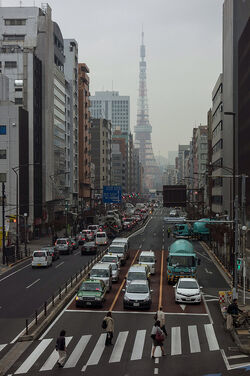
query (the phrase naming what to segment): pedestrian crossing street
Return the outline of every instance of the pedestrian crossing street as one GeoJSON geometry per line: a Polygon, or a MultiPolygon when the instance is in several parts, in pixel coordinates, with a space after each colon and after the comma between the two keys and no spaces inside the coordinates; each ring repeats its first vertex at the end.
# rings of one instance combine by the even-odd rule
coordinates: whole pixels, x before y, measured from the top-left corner
{"type": "MultiPolygon", "coordinates": [[[[67,360],[64,366],[65,369],[77,367],[83,372],[90,366],[107,363],[111,364],[123,361],[132,361],[139,360],[145,357],[149,358],[152,345],[152,341],[150,336],[151,330],[142,329],[135,331],[120,331],[114,338],[114,345],[111,347],[105,347],[106,332],[97,336],[89,334],[83,335],[79,338],[71,336],[66,337],[67,355],[67,360]]],[[[168,329],[168,337],[164,344],[168,356],[175,356],[192,353],[197,353],[220,350],[212,323],[198,326],[196,325],[191,325],[184,327],[172,327],[168,329]]],[[[55,348],[56,338],[46,338],[38,341],[37,347],[27,350],[27,357],[24,356],[18,363],[18,368],[12,369],[12,374],[25,374],[29,372],[32,374],[36,371],[50,371],[55,367],[58,359],[58,354],[55,348]]],[[[160,348],[157,348],[155,355],[156,357],[160,356],[160,348]]]]}

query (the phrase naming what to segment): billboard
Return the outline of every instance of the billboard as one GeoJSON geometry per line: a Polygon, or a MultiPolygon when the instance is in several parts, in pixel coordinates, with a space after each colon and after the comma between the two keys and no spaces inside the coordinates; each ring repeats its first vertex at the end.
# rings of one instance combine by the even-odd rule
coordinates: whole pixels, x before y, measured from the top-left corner
{"type": "Polygon", "coordinates": [[[186,205],[186,185],[164,185],[163,188],[163,206],[166,207],[185,207],[186,205]]]}

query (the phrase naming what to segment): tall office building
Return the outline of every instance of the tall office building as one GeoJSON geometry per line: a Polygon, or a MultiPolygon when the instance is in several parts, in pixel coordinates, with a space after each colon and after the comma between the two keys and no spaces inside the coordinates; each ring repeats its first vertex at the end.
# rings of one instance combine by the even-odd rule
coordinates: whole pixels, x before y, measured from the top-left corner
{"type": "Polygon", "coordinates": [[[130,96],[120,96],[118,91],[97,91],[94,96],[89,96],[91,106],[90,109],[91,117],[99,119],[102,118],[111,121],[112,127],[112,132],[118,129],[129,134],[130,130],[130,96]]]}

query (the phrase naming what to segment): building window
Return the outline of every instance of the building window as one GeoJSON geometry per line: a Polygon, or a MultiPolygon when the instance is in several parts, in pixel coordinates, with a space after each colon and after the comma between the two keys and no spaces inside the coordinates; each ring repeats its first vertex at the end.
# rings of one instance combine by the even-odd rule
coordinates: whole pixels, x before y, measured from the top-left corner
{"type": "Polygon", "coordinates": [[[22,25],[26,25],[26,19],[5,19],[4,22],[5,20],[5,25],[7,26],[22,25]]]}
{"type": "Polygon", "coordinates": [[[6,159],[6,149],[0,149],[0,159],[6,159]]]}
{"type": "Polygon", "coordinates": [[[20,34],[12,34],[8,35],[7,34],[3,35],[3,40],[6,41],[12,41],[23,40],[24,42],[25,36],[26,35],[20,34]]]}
{"type": "Polygon", "coordinates": [[[17,66],[17,62],[15,61],[5,61],[5,68],[16,68],[17,66]]]}
{"type": "Polygon", "coordinates": [[[21,105],[22,103],[23,105],[23,99],[21,98],[15,98],[15,104],[21,105]]]}
{"type": "Polygon", "coordinates": [[[4,125],[0,125],[0,135],[6,135],[6,126],[4,125]]]}

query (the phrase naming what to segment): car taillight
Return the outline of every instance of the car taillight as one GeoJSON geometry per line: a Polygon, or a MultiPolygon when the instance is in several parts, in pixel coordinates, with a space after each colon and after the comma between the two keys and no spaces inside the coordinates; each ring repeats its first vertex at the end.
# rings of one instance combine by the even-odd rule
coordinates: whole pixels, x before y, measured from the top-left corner
{"type": "Polygon", "coordinates": [[[69,242],[67,242],[67,245],[69,245],[69,242]]]}
{"type": "Polygon", "coordinates": [[[56,246],[57,245],[56,241],[54,245],[56,246]]]}

